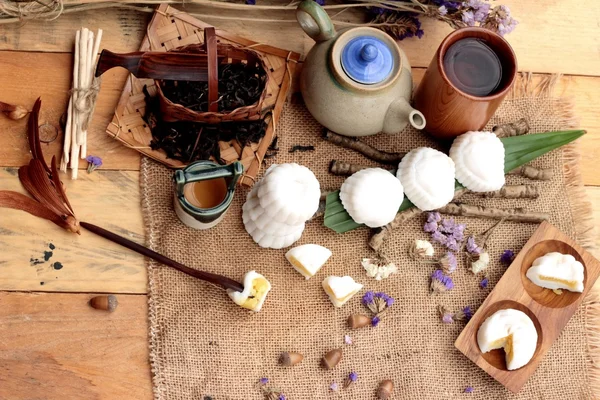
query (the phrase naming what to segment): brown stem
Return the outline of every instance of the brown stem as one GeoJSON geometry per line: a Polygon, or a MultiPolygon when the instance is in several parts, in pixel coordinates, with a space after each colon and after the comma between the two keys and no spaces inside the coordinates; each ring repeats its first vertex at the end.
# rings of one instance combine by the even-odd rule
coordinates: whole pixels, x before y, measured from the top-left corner
{"type": "Polygon", "coordinates": [[[391,234],[392,231],[397,228],[405,222],[414,217],[421,214],[423,212],[415,207],[411,208],[398,213],[392,222],[382,227],[376,229],[369,241],[369,245],[374,251],[379,252],[384,243],[391,234]]]}
{"type": "MultiPolygon", "coordinates": [[[[329,168],[329,172],[334,175],[345,176],[349,176],[361,170],[371,168],[375,168],[374,166],[370,166],[350,163],[342,161],[336,160],[331,160],[329,168]]],[[[396,169],[390,169],[387,167],[382,167],[385,169],[389,169],[392,174],[396,173],[396,169]]]]}
{"type": "Polygon", "coordinates": [[[495,191],[480,193],[483,197],[488,198],[497,198],[516,199],[527,198],[531,199],[535,199],[539,197],[539,191],[537,186],[529,184],[523,185],[506,185],[499,190],[495,191]]]}
{"type": "Polygon", "coordinates": [[[526,165],[523,166],[509,172],[509,174],[514,175],[520,175],[529,179],[536,180],[551,180],[553,176],[553,172],[551,168],[538,168],[526,165]]]}
{"type": "Polygon", "coordinates": [[[529,124],[525,118],[521,118],[521,119],[513,123],[502,124],[494,126],[492,130],[498,137],[506,137],[523,135],[529,132],[529,124]]]}
{"type": "Polygon", "coordinates": [[[348,137],[340,135],[325,129],[323,133],[323,138],[328,141],[339,146],[357,151],[371,160],[386,164],[398,164],[399,162],[406,153],[391,153],[378,150],[356,138],[348,137]]]}
{"type": "Polygon", "coordinates": [[[239,292],[243,292],[244,288],[242,284],[229,278],[219,275],[193,269],[145,247],[125,238],[111,232],[95,225],[83,221],[79,224],[86,229],[113,242],[121,245],[129,249],[186,274],[219,286],[239,292]]]}
{"type": "Polygon", "coordinates": [[[449,203],[449,204],[437,210],[441,213],[458,216],[474,217],[478,217],[494,219],[504,219],[508,221],[512,221],[538,223],[546,220],[550,217],[547,213],[535,212],[529,212],[521,208],[507,209],[493,208],[482,206],[478,206],[465,204],[449,203]]]}

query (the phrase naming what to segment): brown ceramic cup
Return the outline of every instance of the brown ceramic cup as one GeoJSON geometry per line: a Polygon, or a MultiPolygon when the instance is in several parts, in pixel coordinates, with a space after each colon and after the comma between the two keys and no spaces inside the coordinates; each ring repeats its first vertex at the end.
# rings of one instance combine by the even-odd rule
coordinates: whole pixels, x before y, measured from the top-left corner
{"type": "Polygon", "coordinates": [[[448,139],[453,138],[468,131],[481,130],[488,122],[511,88],[517,76],[517,62],[515,54],[508,42],[498,34],[486,29],[475,27],[468,27],[456,30],[445,38],[438,49],[414,95],[414,107],[425,115],[426,123],[425,130],[433,136],[442,139],[448,139]],[[498,55],[502,66],[502,78],[499,86],[491,95],[479,97],[468,94],[458,89],[449,79],[443,67],[444,56],[451,45],[464,38],[476,38],[485,40],[487,45],[498,55]]]}

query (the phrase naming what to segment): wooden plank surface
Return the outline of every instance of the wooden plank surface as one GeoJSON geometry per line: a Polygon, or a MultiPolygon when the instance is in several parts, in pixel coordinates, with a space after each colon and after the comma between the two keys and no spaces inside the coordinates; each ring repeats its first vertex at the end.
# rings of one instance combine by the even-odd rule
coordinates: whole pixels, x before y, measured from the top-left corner
{"type": "MultiPolygon", "coordinates": [[[[72,234],[49,222],[16,210],[0,209],[0,290],[20,290],[66,292],[99,292],[146,293],[147,277],[143,257],[82,229],[82,235],[72,234]]],[[[77,215],[81,220],[94,223],[139,243],[144,243],[144,231],[141,212],[138,173],[129,171],[96,171],[92,174],[82,173],[77,181],[64,179],[68,195],[77,215]]],[[[0,189],[24,192],[16,175],[16,169],[0,169],[0,189]]]]}
{"type": "MultiPolygon", "coordinates": [[[[516,19],[520,22],[516,30],[506,37],[514,48],[518,57],[520,70],[537,72],[600,76],[600,37],[598,30],[600,15],[600,1],[592,0],[567,1],[561,0],[530,1],[518,0],[504,0],[498,3],[508,5],[516,19]]],[[[91,11],[63,16],[52,22],[30,21],[22,29],[15,29],[17,25],[0,25],[0,49],[34,51],[71,52],[74,32],[79,26],[104,29],[103,47],[116,51],[135,51],[139,47],[149,15],[128,10],[114,8],[109,11],[91,11]]],[[[249,6],[245,11],[226,10],[187,4],[184,10],[200,14],[205,21],[248,37],[294,51],[303,52],[312,44],[294,22],[294,11],[266,11],[254,10],[249,6]],[[293,22],[250,22],[242,18],[274,19],[293,22]]],[[[426,33],[423,39],[412,39],[401,42],[413,66],[426,67],[441,40],[452,29],[441,22],[423,18],[423,27],[426,33]]],[[[351,11],[347,11],[336,18],[342,21],[359,21],[351,11]]],[[[263,0],[260,4],[290,4],[279,0],[263,0]]]]}
{"type": "Polygon", "coordinates": [[[58,294],[0,293],[0,399],[12,400],[51,399],[83,399],[87,400],[106,399],[152,399],[151,375],[148,363],[148,353],[147,301],[146,296],[134,295],[118,295],[118,308],[112,313],[93,309],[87,303],[93,294],[58,294]]]}

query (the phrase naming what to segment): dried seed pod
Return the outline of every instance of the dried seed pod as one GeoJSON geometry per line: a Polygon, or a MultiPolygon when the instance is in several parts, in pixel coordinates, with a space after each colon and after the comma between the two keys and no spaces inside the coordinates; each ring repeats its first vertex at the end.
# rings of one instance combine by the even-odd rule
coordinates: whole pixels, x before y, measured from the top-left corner
{"type": "Polygon", "coordinates": [[[17,120],[21,119],[26,116],[29,112],[27,109],[19,105],[13,105],[6,103],[0,102],[0,111],[4,113],[7,117],[13,120],[17,120]]]}
{"type": "Polygon", "coordinates": [[[394,388],[394,386],[393,381],[389,380],[384,380],[380,382],[377,392],[377,399],[384,400],[386,400],[390,398],[393,392],[394,388]]]}
{"type": "Polygon", "coordinates": [[[300,363],[303,359],[304,358],[302,354],[295,352],[285,352],[283,353],[282,353],[279,359],[280,364],[284,366],[293,366],[300,363]]]}
{"type": "Polygon", "coordinates": [[[361,314],[354,314],[350,316],[349,316],[347,321],[348,325],[351,329],[356,329],[364,327],[371,325],[371,318],[365,315],[361,314]]]}
{"type": "Polygon", "coordinates": [[[111,312],[115,310],[118,304],[116,296],[112,295],[105,295],[101,296],[97,296],[91,299],[89,303],[91,307],[101,310],[105,310],[111,312]]]}
{"type": "Polygon", "coordinates": [[[322,359],[322,364],[325,368],[330,370],[334,368],[340,361],[342,357],[342,350],[340,349],[334,349],[325,354],[325,355],[322,359]]]}

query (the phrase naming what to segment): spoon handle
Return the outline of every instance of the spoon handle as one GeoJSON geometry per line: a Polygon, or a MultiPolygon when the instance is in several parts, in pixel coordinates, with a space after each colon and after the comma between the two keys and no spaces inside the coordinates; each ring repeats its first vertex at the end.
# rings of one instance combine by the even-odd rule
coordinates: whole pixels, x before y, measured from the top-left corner
{"type": "Polygon", "coordinates": [[[226,289],[231,289],[240,292],[244,290],[243,284],[221,275],[205,272],[193,269],[134,242],[100,227],[83,221],[79,224],[86,229],[98,235],[163,264],[178,270],[186,274],[222,287],[226,289]]]}

